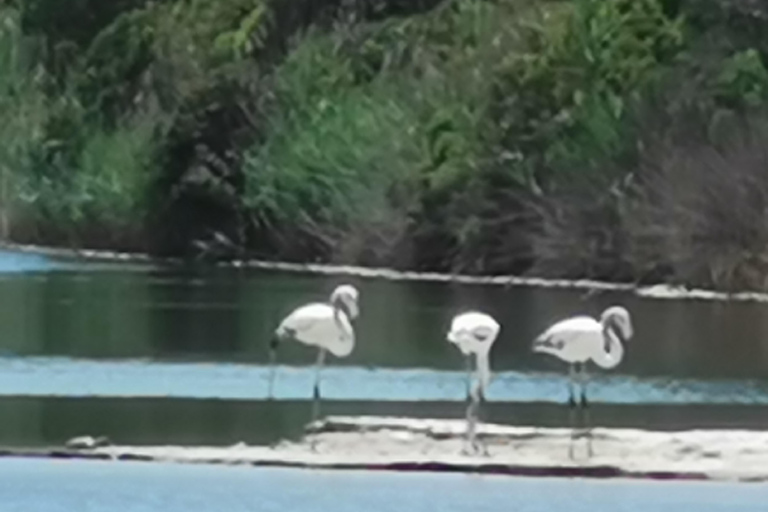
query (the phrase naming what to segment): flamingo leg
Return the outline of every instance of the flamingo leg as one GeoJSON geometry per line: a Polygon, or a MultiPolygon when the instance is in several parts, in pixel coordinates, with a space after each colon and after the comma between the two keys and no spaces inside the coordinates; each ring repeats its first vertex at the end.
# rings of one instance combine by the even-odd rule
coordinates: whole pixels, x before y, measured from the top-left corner
{"type": "Polygon", "coordinates": [[[481,453],[488,456],[487,448],[482,442],[478,441],[476,429],[479,417],[480,401],[482,400],[482,396],[479,383],[473,387],[471,401],[467,409],[467,423],[466,444],[464,452],[468,454],[474,454],[481,453]]]}
{"type": "MultiPolygon", "coordinates": [[[[478,385],[478,396],[476,408],[476,423],[482,420],[481,412],[483,411],[483,405],[485,401],[484,390],[482,385],[478,385]]],[[[484,456],[489,456],[488,448],[485,442],[476,439],[475,447],[476,451],[480,451],[484,456]]]]}
{"type": "Polygon", "coordinates": [[[270,401],[273,397],[274,384],[276,372],[277,352],[280,341],[280,337],[276,331],[270,341],[268,350],[269,356],[269,368],[270,366],[268,381],[268,393],[267,397],[270,401]]]}
{"type": "Polygon", "coordinates": [[[270,366],[268,382],[268,392],[267,396],[268,400],[272,400],[273,396],[274,383],[276,371],[276,351],[272,348],[269,353],[269,366],[270,366]]]}
{"type": "Polygon", "coordinates": [[[468,404],[472,402],[472,377],[473,367],[472,358],[470,354],[465,357],[467,375],[466,376],[466,400],[468,404]]]}
{"type": "Polygon", "coordinates": [[[481,453],[484,455],[488,455],[487,447],[481,442],[477,441],[476,429],[479,416],[480,404],[484,399],[484,395],[480,376],[477,374],[475,383],[470,388],[470,402],[467,408],[466,416],[467,426],[465,445],[463,452],[466,454],[474,454],[481,453]]]}
{"type": "Polygon", "coordinates": [[[581,365],[580,379],[581,389],[581,405],[583,417],[583,422],[584,434],[587,438],[588,455],[591,457],[593,455],[592,442],[592,430],[591,419],[588,400],[587,399],[587,393],[588,375],[586,369],[586,362],[581,365]]]}
{"type": "Polygon", "coordinates": [[[316,366],[313,394],[312,423],[318,420],[320,415],[320,403],[321,399],[320,390],[320,382],[321,370],[324,363],[325,353],[325,348],[319,348],[316,366]]]}
{"type": "Polygon", "coordinates": [[[475,388],[470,385],[469,396],[469,403],[466,410],[466,420],[467,426],[465,444],[463,451],[465,454],[469,454],[473,453],[475,447],[476,411],[476,403],[475,399],[476,395],[474,391],[475,388]]]}
{"type": "MultiPolygon", "coordinates": [[[[314,423],[319,419],[320,413],[320,403],[321,399],[320,392],[320,373],[324,362],[325,352],[325,348],[319,348],[315,371],[315,381],[313,390],[313,394],[312,417],[311,422],[314,423]]],[[[313,437],[310,447],[313,452],[316,451],[316,439],[313,437]]]]}
{"type": "Polygon", "coordinates": [[[569,458],[574,459],[574,443],[576,435],[577,403],[575,398],[574,383],[576,372],[575,364],[569,364],[568,389],[569,396],[568,400],[569,414],[569,426],[571,430],[569,449],[569,458]]]}

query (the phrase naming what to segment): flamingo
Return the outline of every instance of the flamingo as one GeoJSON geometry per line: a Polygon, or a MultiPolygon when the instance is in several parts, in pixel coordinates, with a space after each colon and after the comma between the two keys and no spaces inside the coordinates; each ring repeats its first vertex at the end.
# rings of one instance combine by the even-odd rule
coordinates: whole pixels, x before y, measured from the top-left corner
{"type": "MultiPolygon", "coordinates": [[[[447,335],[447,340],[458,347],[467,360],[467,389],[470,402],[466,412],[467,428],[465,453],[473,452],[477,453],[481,447],[476,438],[476,427],[480,402],[484,400],[485,391],[491,380],[489,357],[490,350],[500,331],[500,325],[490,316],[484,313],[473,311],[469,311],[458,315],[453,318],[450,329],[447,335]],[[472,375],[471,355],[475,354],[476,364],[476,374],[477,378],[474,386],[471,385],[472,375]]],[[[487,456],[487,448],[482,444],[482,452],[487,456]]]]}
{"type": "Polygon", "coordinates": [[[320,401],[320,374],[327,351],[339,358],[347,357],[352,351],[355,343],[355,335],[352,323],[359,315],[357,289],[351,285],[346,284],[337,287],[330,296],[329,303],[310,303],[296,309],[284,319],[276,330],[270,344],[270,363],[271,367],[268,397],[272,397],[275,368],[276,352],[280,342],[291,339],[310,346],[318,347],[313,396],[312,421],[318,420],[320,401]]]}
{"type": "Polygon", "coordinates": [[[586,389],[587,385],[586,362],[591,361],[602,369],[612,369],[619,365],[624,355],[624,345],[633,335],[633,327],[629,312],[621,306],[611,306],[602,313],[599,321],[588,316],[577,316],[557,322],[534,340],[532,347],[533,352],[551,354],[569,364],[569,379],[568,383],[570,416],[569,421],[572,428],[571,442],[568,455],[573,459],[573,441],[576,436],[575,427],[575,417],[577,405],[574,390],[574,381],[579,380],[581,387],[580,408],[583,414],[583,422],[588,435],[588,454],[592,457],[591,433],[589,429],[589,415],[586,389]]]}

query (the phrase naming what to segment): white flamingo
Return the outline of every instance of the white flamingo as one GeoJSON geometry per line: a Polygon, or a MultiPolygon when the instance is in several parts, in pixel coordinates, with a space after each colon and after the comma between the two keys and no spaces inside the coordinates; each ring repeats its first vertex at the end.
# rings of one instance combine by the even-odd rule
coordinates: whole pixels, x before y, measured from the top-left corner
{"type": "MultiPolygon", "coordinates": [[[[467,435],[465,451],[478,452],[481,447],[476,438],[476,426],[480,402],[484,400],[485,391],[490,383],[491,377],[489,358],[490,350],[500,331],[500,325],[489,315],[475,311],[471,311],[458,315],[453,318],[447,340],[458,347],[467,360],[467,379],[469,402],[466,414],[467,426],[467,435]],[[474,353],[476,361],[476,383],[472,386],[472,373],[471,357],[474,353]]],[[[487,448],[482,444],[482,452],[487,455],[487,448]]]]}
{"type": "Polygon", "coordinates": [[[270,345],[270,359],[271,369],[269,383],[269,397],[272,396],[275,368],[276,351],[280,342],[284,340],[292,340],[318,348],[313,396],[312,421],[317,420],[319,415],[320,395],[320,372],[323,365],[326,351],[337,357],[346,357],[352,352],[355,342],[355,335],[352,321],[359,315],[357,289],[350,285],[340,285],[331,294],[329,303],[311,303],[297,308],[282,321],[275,332],[270,345]]]}
{"type": "MultiPolygon", "coordinates": [[[[581,399],[579,407],[582,411],[585,429],[589,433],[589,420],[586,388],[587,384],[586,363],[590,360],[602,369],[613,369],[622,361],[624,353],[624,345],[633,335],[633,328],[629,312],[621,306],[613,306],[603,312],[599,321],[587,316],[578,316],[560,321],[550,327],[533,342],[532,351],[549,354],[569,363],[569,404],[570,412],[569,419],[571,427],[575,429],[575,417],[577,404],[574,392],[574,380],[579,380],[581,385],[581,399]]],[[[573,440],[577,435],[573,430],[568,454],[573,458],[573,440]]],[[[588,453],[592,455],[591,435],[588,435],[588,453]]]]}

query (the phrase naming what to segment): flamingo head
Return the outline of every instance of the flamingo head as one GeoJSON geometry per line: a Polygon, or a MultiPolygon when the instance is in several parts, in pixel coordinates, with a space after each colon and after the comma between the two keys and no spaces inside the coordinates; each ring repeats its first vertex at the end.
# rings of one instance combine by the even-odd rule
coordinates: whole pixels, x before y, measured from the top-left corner
{"type": "Polygon", "coordinates": [[[351,285],[345,284],[337,287],[333,292],[331,296],[331,302],[334,307],[343,309],[349,317],[351,321],[358,317],[359,313],[358,300],[359,294],[357,289],[351,285]]]}
{"type": "Polygon", "coordinates": [[[632,338],[634,332],[630,314],[623,306],[612,306],[604,311],[601,316],[601,323],[607,328],[617,330],[623,341],[627,341],[632,338]]]}

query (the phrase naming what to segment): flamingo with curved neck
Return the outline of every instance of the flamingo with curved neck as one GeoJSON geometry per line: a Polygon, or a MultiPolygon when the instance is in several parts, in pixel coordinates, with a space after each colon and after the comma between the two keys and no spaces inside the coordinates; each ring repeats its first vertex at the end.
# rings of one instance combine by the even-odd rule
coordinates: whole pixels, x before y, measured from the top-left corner
{"type": "MultiPolygon", "coordinates": [[[[577,405],[574,392],[574,381],[578,380],[581,386],[581,400],[578,406],[583,414],[583,420],[589,441],[588,447],[590,456],[592,454],[591,435],[586,387],[587,387],[586,363],[591,361],[600,368],[608,370],[616,368],[624,358],[624,345],[633,337],[634,331],[629,311],[620,306],[611,306],[602,313],[599,320],[586,316],[577,316],[557,322],[534,340],[532,347],[533,352],[550,354],[570,364],[568,388],[569,392],[570,424],[574,428],[577,405]]],[[[573,458],[573,443],[570,444],[570,454],[573,458]]],[[[572,432],[572,441],[576,433],[572,432]]]]}
{"type": "Polygon", "coordinates": [[[312,420],[317,420],[319,416],[320,394],[320,374],[325,358],[325,353],[329,352],[337,357],[346,357],[353,351],[355,343],[355,333],[352,323],[359,315],[358,299],[359,295],[357,289],[350,285],[341,285],[336,288],[331,295],[328,303],[311,303],[297,308],[284,319],[276,330],[270,344],[270,373],[268,397],[272,396],[275,371],[276,351],[281,340],[293,340],[319,349],[315,366],[315,379],[313,397],[312,420]]]}

